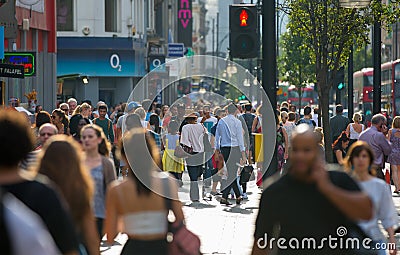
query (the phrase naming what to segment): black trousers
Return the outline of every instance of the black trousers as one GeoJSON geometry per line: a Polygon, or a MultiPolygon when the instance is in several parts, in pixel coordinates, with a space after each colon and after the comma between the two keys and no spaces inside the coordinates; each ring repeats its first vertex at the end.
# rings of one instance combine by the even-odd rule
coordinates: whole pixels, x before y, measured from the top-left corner
{"type": "Polygon", "coordinates": [[[236,198],[240,197],[240,191],[236,181],[238,167],[236,164],[240,162],[241,154],[240,148],[238,147],[221,147],[221,152],[223,156],[227,169],[228,173],[228,177],[226,183],[226,185],[223,190],[223,194],[222,197],[226,199],[227,199],[230,192],[231,188],[233,188],[236,198]]]}

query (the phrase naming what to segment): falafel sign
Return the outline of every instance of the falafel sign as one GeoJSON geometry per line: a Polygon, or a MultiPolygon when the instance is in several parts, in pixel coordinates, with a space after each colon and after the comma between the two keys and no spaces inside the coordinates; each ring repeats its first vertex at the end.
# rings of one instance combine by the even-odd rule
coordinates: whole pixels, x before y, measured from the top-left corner
{"type": "Polygon", "coordinates": [[[20,65],[18,65],[4,64],[0,63],[0,77],[4,77],[19,78],[24,78],[24,66],[20,65]]]}

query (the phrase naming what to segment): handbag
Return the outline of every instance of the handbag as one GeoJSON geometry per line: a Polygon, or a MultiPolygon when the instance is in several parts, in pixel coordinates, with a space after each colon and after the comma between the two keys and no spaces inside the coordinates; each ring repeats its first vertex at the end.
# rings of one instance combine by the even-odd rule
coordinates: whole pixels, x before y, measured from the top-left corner
{"type": "Polygon", "coordinates": [[[174,156],[178,158],[186,158],[193,154],[193,148],[190,147],[182,144],[178,145],[177,145],[174,151],[174,156]]]}
{"type": "Polygon", "coordinates": [[[249,182],[250,179],[254,169],[252,165],[248,164],[245,164],[242,168],[240,172],[240,178],[239,183],[242,184],[249,182]]]}
{"type": "MultiPolygon", "coordinates": [[[[168,237],[172,237],[172,241],[171,238],[167,238],[168,244],[168,255],[197,255],[201,254],[200,250],[201,242],[199,237],[185,227],[183,221],[179,221],[181,222],[169,223],[168,230],[168,237]]],[[[165,197],[166,195],[165,201],[165,205],[168,211],[172,209],[172,205],[169,193],[170,193],[168,178],[163,178],[163,186],[165,197]]]]}

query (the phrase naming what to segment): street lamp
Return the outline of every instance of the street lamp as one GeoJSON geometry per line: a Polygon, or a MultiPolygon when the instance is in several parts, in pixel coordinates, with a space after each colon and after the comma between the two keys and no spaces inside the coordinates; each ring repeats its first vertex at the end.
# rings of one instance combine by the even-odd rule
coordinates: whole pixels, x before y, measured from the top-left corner
{"type": "Polygon", "coordinates": [[[351,8],[349,9],[356,8],[362,8],[366,7],[370,4],[371,0],[339,0],[340,6],[344,8],[351,8]]]}

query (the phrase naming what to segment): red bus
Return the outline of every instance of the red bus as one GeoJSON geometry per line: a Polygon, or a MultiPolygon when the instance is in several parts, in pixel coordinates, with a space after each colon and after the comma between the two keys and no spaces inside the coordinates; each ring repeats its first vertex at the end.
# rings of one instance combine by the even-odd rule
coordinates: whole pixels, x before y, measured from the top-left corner
{"type": "MultiPolygon", "coordinates": [[[[388,113],[393,116],[397,116],[400,115],[400,59],[390,62],[385,63],[381,65],[381,108],[388,110],[388,113]]],[[[364,114],[371,110],[372,113],[373,93],[373,68],[366,68],[353,74],[354,84],[354,101],[359,103],[358,107],[355,107],[355,109],[363,110],[364,114]]]]}
{"type": "Polygon", "coordinates": [[[353,75],[353,89],[354,104],[355,102],[354,109],[362,110],[366,114],[369,110],[372,114],[373,93],[372,95],[373,89],[373,68],[365,68],[360,71],[355,72],[353,75]]]}
{"type": "MultiPolygon", "coordinates": [[[[308,105],[312,106],[310,105],[318,104],[317,98],[317,94],[314,89],[314,85],[309,85],[309,86],[302,88],[301,108],[302,107],[308,105]]],[[[288,94],[288,103],[296,105],[298,108],[299,102],[299,96],[298,89],[293,85],[289,87],[288,94]]]]}

